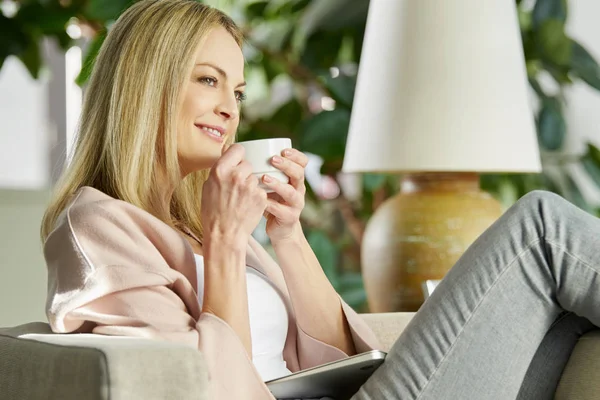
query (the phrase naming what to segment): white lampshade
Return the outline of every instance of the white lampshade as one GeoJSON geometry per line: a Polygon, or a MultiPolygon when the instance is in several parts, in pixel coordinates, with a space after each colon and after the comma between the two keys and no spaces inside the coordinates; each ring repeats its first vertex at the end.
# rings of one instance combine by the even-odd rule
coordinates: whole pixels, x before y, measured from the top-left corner
{"type": "Polygon", "coordinates": [[[371,0],[343,168],[343,172],[424,171],[524,172],[539,172],[541,168],[535,127],[529,99],[529,92],[516,9],[515,0],[371,0]]]}

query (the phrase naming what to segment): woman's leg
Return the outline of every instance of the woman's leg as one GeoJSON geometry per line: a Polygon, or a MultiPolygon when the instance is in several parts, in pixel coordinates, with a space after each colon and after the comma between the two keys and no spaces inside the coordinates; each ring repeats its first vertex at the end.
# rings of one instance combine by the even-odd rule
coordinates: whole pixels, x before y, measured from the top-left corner
{"type": "Polygon", "coordinates": [[[539,346],[523,380],[516,400],[554,400],[556,390],[564,369],[580,337],[584,334],[596,328],[588,319],[569,312],[563,312],[553,324],[539,346]]]}
{"type": "Polygon", "coordinates": [[[469,248],[424,304],[389,352],[386,361],[362,387],[352,400],[400,399],[404,400],[481,399],[515,399],[534,355],[552,324],[564,310],[586,317],[595,325],[600,325],[600,220],[589,215],[557,196],[546,192],[531,192],[512,207],[469,248]]]}

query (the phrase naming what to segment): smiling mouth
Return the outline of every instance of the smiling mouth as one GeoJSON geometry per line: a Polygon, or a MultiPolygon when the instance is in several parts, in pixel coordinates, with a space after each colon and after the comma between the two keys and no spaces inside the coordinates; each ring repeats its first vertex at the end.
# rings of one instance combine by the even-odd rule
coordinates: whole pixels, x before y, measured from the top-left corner
{"type": "Polygon", "coordinates": [[[195,126],[210,135],[217,138],[223,138],[224,134],[223,130],[208,126],[200,124],[195,124],[195,126]]]}

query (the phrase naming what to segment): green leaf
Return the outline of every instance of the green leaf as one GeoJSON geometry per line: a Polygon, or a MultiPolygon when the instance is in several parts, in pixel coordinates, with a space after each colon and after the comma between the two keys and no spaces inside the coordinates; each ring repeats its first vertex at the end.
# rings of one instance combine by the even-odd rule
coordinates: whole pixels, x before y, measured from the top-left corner
{"type": "Polygon", "coordinates": [[[588,174],[597,186],[600,187],[600,165],[595,162],[590,158],[588,156],[584,156],[584,157],[581,162],[584,168],[588,174]]]}
{"type": "Polygon", "coordinates": [[[541,26],[546,21],[553,18],[563,24],[565,23],[567,16],[567,4],[566,0],[537,0],[532,13],[532,23],[534,28],[541,26]]]}
{"type": "Polygon", "coordinates": [[[0,66],[9,55],[18,55],[24,52],[27,48],[31,39],[29,35],[24,30],[23,25],[11,18],[6,18],[0,11],[0,66]]]}
{"type": "Polygon", "coordinates": [[[291,12],[294,13],[304,10],[310,4],[312,0],[298,0],[292,3],[291,12]]]}
{"type": "Polygon", "coordinates": [[[63,7],[59,4],[49,4],[45,6],[36,2],[22,4],[14,18],[26,26],[33,30],[37,30],[46,35],[53,34],[57,34],[65,31],[69,20],[77,15],[77,8],[67,8],[63,7]]]}
{"type": "Polygon", "coordinates": [[[554,80],[560,85],[569,84],[574,83],[569,75],[569,66],[560,66],[550,63],[545,62],[544,65],[545,70],[550,73],[554,80]]]}
{"type": "Polygon", "coordinates": [[[546,190],[550,191],[557,194],[561,194],[562,191],[561,191],[558,183],[551,177],[546,173],[543,173],[540,175],[542,183],[542,187],[546,190]]]}
{"type": "Polygon", "coordinates": [[[39,76],[39,72],[41,68],[42,64],[42,60],[38,43],[35,39],[29,42],[28,46],[25,51],[18,55],[18,57],[23,63],[26,67],[32,77],[36,80],[39,76]]]}
{"type": "Polygon", "coordinates": [[[311,2],[309,6],[304,11],[302,24],[306,31],[309,35],[319,31],[335,31],[339,32],[348,28],[365,24],[368,12],[369,4],[369,0],[330,0],[326,1],[320,0],[316,0],[311,2]]]}
{"type": "Polygon", "coordinates": [[[357,289],[364,289],[363,277],[360,273],[352,272],[347,272],[340,275],[339,280],[339,286],[342,290],[357,289]]]}
{"type": "Polygon", "coordinates": [[[286,0],[278,3],[274,2],[272,7],[269,7],[272,15],[277,17],[284,16],[288,16],[299,12],[304,10],[311,2],[311,0],[286,0]]]}
{"type": "Polygon", "coordinates": [[[302,121],[303,111],[302,106],[296,98],[294,98],[285,104],[275,112],[275,114],[271,117],[269,122],[281,127],[292,134],[295,134],[299,128],[302,121]]]}
{"type": "Polygon", "coordinates": [[[264,55],[260,61],[265,73],[268,82],[270,83],[278,76],[286,72],[285,66],[279,61],[266,55],[264,55]]]}
{"type": "Polygon", "coordinates": [[[565,193],[567,200],[568,200],[583,210],[588,212],[592,212],[592,208],[589,204],[585,199],[581,191],[569,173],[566,173],[566,186],[567,192],[565,193]]]}
{"type": "Polygon", "coordinates": [[[542,22],[540,28],[536,33],[536,40],[540,48],[540,50],[544,59],[558,66],[570,66],[573,50],[573,42],[566,34],[564,30],[564,23],[556,19],[550,19],[542,22]]]}
{"type": "Polygon", "coordinates": [[[323,78],[322,78],[326,86],[329,90],[333,98],[337,103],[351,109],[353,101],[356,83],[356,76],[350,76],[340,73],[337,77],[333,78],[329,73],[323,78]]]}
{"type": "Polygon", "coordinates": [[[300,144],[301,150],[321,156],[327,162],[341,162],[344,156],[346,141],[350,119],[350,111],[342,108],[338,108],[332,111],[325,111],[316,115],[307,122],[302,132],[300,144]]]}
{"type": "Polygon", "coordinates": [[[68,35],[66,31],[62,31],[64,32],[59,32],[49,35],[53,37],[54,37],[61,48],[61,49],[65,51],[69,49],[73,44],[73,39],[68,35]]]}
{"type": "Polygon", "coordinates": [[[338,284],[338,278],[337,266],[338,250],[325,233],[318,230],[311,230],[307,236],[307,240],[316,256],[325,274],[335,288],[338,284]]]}
{"type": "Polygon", "coordinates": [[[248,4],[246,7],[245,12],[245,13],[248,18],[248,19],[263,18],[265,17],[265,10],[269,3],[269,1],[259,1],[248,4]]]}
{"type": "Polygon", "coordinates": [[[359,310],[361,308],[366,304],[367,300],[366,291],[363,289],[352,289],[348,290],[344,290],[338,291],[343,300],[351,307],[355,310],[359,310]]]}
{"type": "Polygon", "coordinates": [[[574,41],[573,44],[573,51],[571,61],[572,72],[595,89],[600,90],[600,67],[588,51],[580,44],[574,41]]]}
{"type": "Polygon", "coordinates": [[[588,150],[586,155],[590,157],[596,164],[600,165],[600,149],[599,149],[594,145],[588,142],[587,146],[587,150],[588,150]]]}
{"type": "Polygon", "coordinates": [[[350,34],[352,38],[353,50],[355,61],[360,66],[360,62],[362,51],[366,26],[366,20],[365,24],[356,26],[355,28],[351,30],[350,34]]]}
{"type": "Polygon", "coordinates": [[[385,185],[387,181],[387,176],[384,174],[380,174],[366,173],[362,175],[363,184],[363,188],[368,191],[371,192],[375,191],[379,189],[385,185]]]}
{"type": "Polygon", "coordinates": [[[76,83],[80,86],[82,86],[86,83],[90,76],[92,72],[96,59],[96,58],[103,43],[106,38],[106,30],[98,33],[91,43],[85,56],[82,64],[82,68],[79,74],[76,79],[76,83]]]}
{"type": "Polygon", "coordinates": [[[84,14],[87,19],[103,22],[115,21],[125,9],[126,9],[135,1],[129,0],[113,0],[109,1],[103,0],[90,0],[87,4],[87,6],[84,11],[84,14]]]}
{"type": "Polygon", "coordinates": [[[562,112],[560,102],[555,98],[548,97],[544,101],[538,119],[538,137],[541,145],[546,149],[552,151],[559,150],[562,146],[566,132],[566,124],[562,112]]]}
{"type": "MultiPolygon", "coordinates": [[[[526,30],[521,32],[522,44],[526,63],[533,61],[537,63],[535,66],[540,63],[539,56],[538,46],[536,42],[536,36],[534,30],[526,30]]],[[[535,72],[528,64],[527,71],[530,77],[530,72],[535,72]]]]}
{"type": "Polygon", "coordinates": [[[300,59],[300,63],[312,70],[323,69],[327,69],[333,66],[337,59],[343,39],[342,35],[336,33],[332,33],[321,31],[310,36],[306,42],[303,52],[300,59]]]}
{"type": "Polygon", "coordinates": [[[515,179],[511,179],[511,176],[504,175],[502,178],[498,187],[498,198],[502,205],[509,205],[515,202],[523,193],[519,189],[519,183],[515,179]]]}
{"type": "Polygon", "coordinates": [[[518,10],[518,18],[519,24],[521,31],[525,31],[531,29],[532,25],[532,15],[531,13],[520,8],[518,10]]]}
{"type": "Polygon", "coordinates": [[[539,97],[543,99],[547,97],[541,86],[537,80],[538,79],[533,78],[529,78],[529,82],[531,86],[539,97]]]}
{"type": "Polygon", "coordinates": [[[334,176],[340,172],[343,164],[342,160],[334,160],[332,161],[324,161],[320,169],[320,174],[326,176],[334,176]]]}
{"type": "Polygon", "coordinates": [[[480,186],[482,190],[490,193],[496,195],[497,189],[499,185],[503,175],[497,174],[482,174],[480,178],[480,186]]]}
{"type": "Polygon", "coordinates": [[[345,302],[354,309],[358,309],[362,307],[366,304],[367,299],[362,276],[360,273],[352,272],[345,272],[339,276],[338,282],[335,288],[345,302]]]}
{"type": "Polygon", "coordinates": [[[599,188],[600,186],[600,150],[592,144],[588,142],[588,150],[586,154],[582,157],[581,162],[584,168],[590,177],[599,188]]]}

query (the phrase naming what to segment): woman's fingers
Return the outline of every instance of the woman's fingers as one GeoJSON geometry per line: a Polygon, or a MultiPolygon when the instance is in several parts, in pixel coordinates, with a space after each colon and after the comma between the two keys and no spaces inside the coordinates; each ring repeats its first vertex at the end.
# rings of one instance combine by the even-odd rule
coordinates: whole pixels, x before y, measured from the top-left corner
{"type": "Polygon", "coordinates": [[[284,202],[293,207],[303,207],[304,198],[302,193],[298,191],[295,187],[290,184],[283,183],[279,181],[279,180],[268,175],[264,175],[262,178],[262,182],[269,188],[279,195],[284,202]]]}
{"type": "Polygon", "coordinates": [[[271,161],[272,165],[277,168],[290,178],[290,184],[295,188],[302,191],[304,190],[305,167],[309,159],[302,153],[294,149],[283,150],[282,154],[289,154],[289,156],[274,156],[271,161]]]}
{"type": "Polygon", "coordinates": [[[309,160],[307,156],[303,153],[298,150],[291,148],[290,149],[286,149],[282,151],[282,155],[283,157],[292,161],[298,164],[304,168],[307,166],[309,160]]]}
{"type": "Polygon", "coordinates": [[[273,215],[276,218],[281,221],[292,220],[294,216],[290,208],[284,204],[281,203],[271,198],[267,199],[266,213],[273,215]]]}

